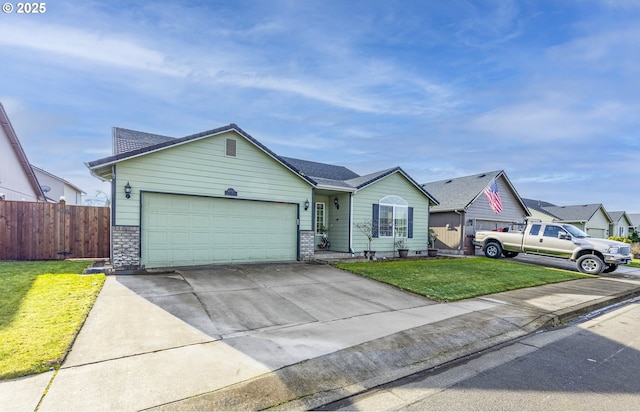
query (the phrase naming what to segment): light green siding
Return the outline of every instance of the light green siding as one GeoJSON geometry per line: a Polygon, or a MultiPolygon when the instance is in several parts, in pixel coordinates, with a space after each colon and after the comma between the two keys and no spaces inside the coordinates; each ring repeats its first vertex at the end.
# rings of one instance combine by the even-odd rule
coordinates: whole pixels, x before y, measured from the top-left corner
{"type": "Polygon", "coordinates": [[[311,199],[311,185],[278,162],[251,142],[235,132],[227,132],[219,135],[193,141],[135,158],[122,161],[116,165],[115,216],[115,225],[140,225],[140,191],[224,197],[226,189],[233,188],[237,193],[237,199],[262,200],[289,203],[296,203],[300,205],[300,230],[311,230],[311,209],[304,211],[304,200],[311,199]],[[227,138],[237,140],[236,157],[227,156],[225,151],[227,138]],[[130,199],[126,199],[123,188],[128,181],[132,187],[133,191],[130,199]]]}
{"type": "Polygon", "coordinates": [[[555,220],[555,218],[545,213],[540,212],[532,208],[529,209],[529,210],[531,214],[530,219],[533,220],[539,220],[545,222],[551,222],[555,220]]]}
{"type": "MultiPolygon", "coordinates": [[[[404,177],[400,172],[396,172],[355,193],[353,197],[354,204],[353,211],[353,248],[356,253],[368,248],[368,239],[354,227],[359,222],[372,220],[372,205],[387,196],[394,195],[403,198],[413,210],[413,238],[405,240],[410,250],[427,250],[428,240],[429,198],[404,177]]],[[[373,238],[371,249],[378,251],[394,251],[393,238],[373,238]]]]}
{"type": "Polygon", "coordinates": [[[585,225],[586,232],[593,237],[601,238],[605,238],[609,236],[609,228],[610,222],[602,208],[599,208],[598,210],[585,225]]]}
{"type": "Polygon", "coordinates": [[[329,216],[331,220],[332,229],[330,233],[331,249],[336,251],[345,252],[349,252],[349,238],[350,194],[348,193],[340,193],[329,198],[328,207],[330,211],[329,216]],[[335,206],[334,200],[337,196],[339,204],[338,210],[335,206]]]}

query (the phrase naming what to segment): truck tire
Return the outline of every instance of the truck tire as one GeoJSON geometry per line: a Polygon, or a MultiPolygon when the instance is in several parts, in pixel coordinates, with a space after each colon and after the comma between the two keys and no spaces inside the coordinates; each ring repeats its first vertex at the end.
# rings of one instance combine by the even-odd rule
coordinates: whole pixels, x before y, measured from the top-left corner
{"type": "Polygon", "coordinates": [[[616,264],[608,264],[603,271],[603,273],[610,273],[615,271],[618,267],[618,265],[616,264]]]}
{"type": "Polygon", "coordinates": [[[600,274],[604,269],[604,264],[602,260],[597,256],[592,254],[588,254],[580,257],[577,261],[577,267],[580,272],[588,274],[595,275],[600,274]]]}
{"type": "Polygon", "coordinates": [[[495,259],[499,258],[502,254],[503,250],[500,244],[496,242],[489,242],[489,243],[485,245],[484,250],[485,256],[489,258],[493,258],[495,259]]]}

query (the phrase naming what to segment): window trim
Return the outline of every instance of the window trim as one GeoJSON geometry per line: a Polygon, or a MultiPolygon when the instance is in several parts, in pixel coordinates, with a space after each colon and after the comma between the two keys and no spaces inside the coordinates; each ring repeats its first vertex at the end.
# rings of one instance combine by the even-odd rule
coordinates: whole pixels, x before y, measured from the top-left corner
{"type": "Polygon", "coordinates": [[[409,220],[410,216],[408,202],[401,197],[396,195],[392,195],[382,198],[378,203],[379,211],[377,224],[378,226],[378,238],[410,238],[410,224],[409,220]],[[391,235],[383,234],[381,222],[382,214],[381,207],[392,207],[391,220],[392,224],[391,231],[391,235]],[[404,234],[401,235],[397,234],[397,230],[396,226],[397,220],[397,209],[402,209],[404,212],[404,219],[406,223],[404,229],[404,234]]]}

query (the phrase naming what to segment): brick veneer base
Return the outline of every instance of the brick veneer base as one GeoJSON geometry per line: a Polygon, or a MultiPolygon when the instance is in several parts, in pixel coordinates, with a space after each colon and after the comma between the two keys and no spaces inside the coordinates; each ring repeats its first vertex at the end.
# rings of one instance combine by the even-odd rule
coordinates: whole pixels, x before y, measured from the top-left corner
{"type": "Polygon", "coordinates": [[[112,226],[112,266],[116,269],[124,269],[139,268],[140,264],[140,226],[112,226]]]}

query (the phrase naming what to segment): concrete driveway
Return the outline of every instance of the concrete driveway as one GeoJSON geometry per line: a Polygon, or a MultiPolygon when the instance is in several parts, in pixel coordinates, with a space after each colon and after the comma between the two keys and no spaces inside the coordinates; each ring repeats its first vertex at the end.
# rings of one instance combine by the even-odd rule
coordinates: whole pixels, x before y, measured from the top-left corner
{"type": "Polygon", "coordinates": [[[284,264],[217,266],[180,269],[171,273],[147,275],[109,276],[61,369],[57,371],[0,384],[0,401],[8,399],[9,410],[68,411],[105,410],[258,410],[278,405],[288,410],[309,410],[330,401],[457,359],[524,335],[565,318],[640,294],[637,280],[592,278],[513,291],[451,303],[438,303],[328,266],[302,263],[284,264]]]}
{"type": "Polygon", "coordinates": [[[171,273],[110,276],[64,364],[56,376],[39,410],[99,410],[145,409],[209,392],[294,364],[430,323],[471,312],[475,307],[441,305],[428,299],[325,265],[307,263],[228,265],[180,268],[171,273]],[[442,310],[430,310],[440,305],[442,310]]]}
{"type": "Polygon", "coordinates": [[[262,264],[258,265],[233,265],[179,268],[173,274],[136,276],[117,276],[118,282],[183,321],[216,339],[227,338],[261,330],[272,330],[307,324],[343,320],[366,315],[419,307],[436,303],[425,298],[324,265],[312,264],[262,264]]]}

